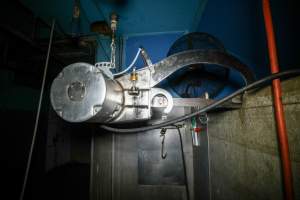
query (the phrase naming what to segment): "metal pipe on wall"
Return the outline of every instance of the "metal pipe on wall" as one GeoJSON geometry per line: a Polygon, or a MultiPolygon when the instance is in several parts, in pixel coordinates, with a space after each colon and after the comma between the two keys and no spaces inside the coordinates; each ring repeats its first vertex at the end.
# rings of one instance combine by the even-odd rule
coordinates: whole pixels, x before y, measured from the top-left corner
{"type": "MultiPolygon", "coordinates": [[[[280,79],[276,79],[272,81],[273,97],[275,111],[275,115],[277,128],[277,132],[279,143],[280,154],[282,170],[284,185],[284,196],[286,200],[290,200],[294,199],[293,183],[292,176],[292,172],[289,153],[289,149],[287,131],[285,120],[283,105],[281,96],[282,96],[280,79]]],[[[271,72],[273,74],[279,72],[279,66],[278,62],[277,49],[276,45],[271,12],[270,4],[270,0],[262,0],[263,11],[268,47],[269,56],[271,72]]]]}
{"type": "Polygon", "coordinates": [[[37,133],[39,122],[40,114],[42,103],[45,86],[46,80],[47,72],[49,61],[52,44],[55,26],[55,19],[53,19],[51,27],[50,35],[49,40],[48,48],[43,76],[41,88],[38,105],[35,121],[34,129],[30,147],[25,173],[24,177],[23,182],[22,188],[20,196],[20,200],[23,200],[24,198],[26,188],[29,174],[32,160],[33,152],[36,140],[37,133]]]}

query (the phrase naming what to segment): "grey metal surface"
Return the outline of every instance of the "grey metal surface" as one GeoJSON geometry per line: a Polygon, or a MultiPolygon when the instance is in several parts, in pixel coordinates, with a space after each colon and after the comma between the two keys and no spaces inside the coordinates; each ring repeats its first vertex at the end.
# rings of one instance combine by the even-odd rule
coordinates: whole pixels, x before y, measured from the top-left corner
{"type": "MultiPolygon", "coordinates": [[[[210,166],[209,142],[208,133],[209,135],[209,122],[208,120],[206,124],[200,117],[196,117],[196,122],[197,126],[201,128],[201,131],[197,133],[198,138],[199,142],[198,146],[194,146],[193,149],[193,157],[194,155],[193,166],[196,174],[194,178],[195,195],[195,199],[197,199],[202,200],[200,199],[210,200],[211,198],[210,176],[209,166],[210,166]]],[[[196,107],[191,110],[196,111],[196,107]]]]}
{"type": "MultiPolygon", "coordinates": [[[[192,51],[188,51],[176,54],[164,59],[156,64],[151,64],[141,69],[136,72],[138,79],[133,83],[130,79],[130,74],[122,76],[116,79],[122,86],[124,90],[125,108],[121,114],[114,122],[129,122],[133,119],[138,120],[149,120],[152,116],[152,120],[158,119],[163,116],[158,117],[151,115],[151,104],[152,98],[148,94],[152,92],[152,88],[160,82],[176,71],[188,65],[205,63],[206,64],[215,64],[234,69],[241,73],[246,85],[254,80],[254,76],[247,66],[231,55],[221,51],[213,50],[204,51],[202,50],[194,50],[192,51]],[[133,86],[139,90],[139,96],[133,96],[129,92],[133,86]]],[[[239,107],[242,99],[237,99],[238,103],[234,102],[228,103],[227,107],[239,107]]],[[[202,100],[204,105],[212,101],[206,100],[202,100]]],[[[188,103],[194,104],[188,100],[185,101],[188,103]]],[[[177,105],[184,102],[182,101],[177,103],[177,105]]]]}
{"type": "Polygon", "coordinates": [[[165,116],[172,110],[173,104],[171,95],[165,90],[158,88],[154,88],[138,89],[137,93],[133,95],[131,92],[132,84],[130,81],[130,85],[125,85],[114,80],[107,79],[98,68],[86,63],[76,63],[66,67],[52,83],[51,92],[51,102],[53,107],[57,114],[67,121],[72,122],[82,122],[86,121],[107,123],[140,121],[150,119],[152,114],[151,108],[162,108],[157,117],[160,119],[165,116]],[[162,104],[158,103],[164,99],[162,104]]]}
{"type": "Polygon", "coordinates": [[[152,87],[160,82],[176,71],[186,66],[198,64],[214,64],[222,66],[227,68],[231,68],[236,70],[240,73],[244,80],[245,84],[253,82],[254,78],[253,74],[247,66],[234,57],[222,51],[216,50],[191,50],[187,51],[173,55],[151,66],[154,72],[151,77],[152,78],[151,83],[152,87]]]}
{"type": "MultiPolygon", "coordinates": [[[[254,78],[250,70],[236,58],[222,51],[214,50],[191,50],[172,55],[155,64],[152,64],[145,51],[143,55],[146,61],[147,66],[131,74],[124,75],[114,80],[111,79],[112,75],[108,73],[108,68],[101,69],[92,65],[85,63],[77,63],[67,66],[58,76],[53,82],[51,89],[51,100],[54,110],[64,119],[71,122],[81,122],[88,121],[104,123],[126,123],[139,121],[167,119],[168,115],[174,107],[172,98],[168,91],[158,88],[153,87],[176,71],[186,66],[203,63],[208,64],[215,64],[234,69],[240,72],[246,84],[252,82],[254,78]]],[[[207,106],[208,100],[202,104],[207,106]]]]}
{"type": "Polygon", "coordinates": [[[98,69],[92,65],[85,63],[76,63],[68,66],[64,69],[52,83],[51,92],[51,102],[54,109],[58,115],[67,121],[73,122],[94,121],[92,120],[108,121],[114,118],[121,110],[121,106],[123,102],[121,87],[115,82],[105,79],[99,69],[98,69]]]}
{"type": "Polygon", "coordinates": [[[144,62],[146,66],[151,66],[152,64],[152,62],[148,54],[144,48],[141,48],[141,54],[144,62]]]}
{"type": "Polygon", "coordinates": [[[180,143],[177,129],[170,129],[166,131],[164,146],[164,152],[166,153],[166,157],[163,160],[161,156],[162,141],[162,137],[160,137],[160,129],[149,132],[143,133],[138,134],[137,138],[138,148],[138,183],[142,185],[184,185],[185,183],[180,147],[180,143]]]}
{"type": "MultiPolygon", "coordinates": [[[[149,133],[121,134],[115,133],[114,140],[112,134],[98,128],[94,139],[93,158],[91,190],[91,200],[104,200],[108,199],[117,200],[146,200],[154,199],[161,200],[165,199],[172,200],[186,200],[186,194],[185,185],[182,185],[181,179],[177,176],[184,173],[176,168],[181,168],[180,162],[182,162],[179,146],[178,135],[176,130],[168,130],[165,141],[167,157],[164,161],[161,157],[161,142],[162,138],[159,135],[160,130],[150,131],[149,133]],[[141,151],[144,156],[152,156],[156,160],[140,159],[141,151]],[[149,173],[140,171],[139,166],[148,164],[140,168],[146,167],[149,173]],[[175,143],[174,149],[171,145],[175,143]],[[175,158],[179,160],[172,160],[175,158]]],[[[199,195],[204,196],[204,188],[208,187],[202,179],[207,176],[205,169],[207,154],[204,138],[201,138],[201,144],[200,148],[193,148],[189,122],[187,120],[185,128],[181,128],[183,139],[183,144],[187,170],[187,174],[190,193],[190,199],[199,199],[199,195]],[[198,168],[200,165],[205,167],[198,168]]],[[[190,107],[186,108],[181,106],[175,107],[169,115],[170,118],[183,115],[190,112],[190,107]]]]}
{"type": "MultiPolygon", "coordinates": [[[[141,69],[137,71],[138,75],[143,78],[143,81],[140,81],[141,84],[137,83],[138,87],[144,88],[145,86],[142,82],[149,82],[145,79],[150,78],[150,84],[145,85],[148,87],[153,87],[176,71],[184,67],[197,64],[214,64],[222,66],[228,68],[234,69],[241,74],[246,84],[250,83],[254,81],[254,75],[246,65],[233,56],[227,53],[221,51],[215,50],[189,50],[191,51],[180,52],[182,53],[175,54],[164,59],[159,62],[141,69]]],[[[124,76],[117,79],[125,85],[130,85],[129,81],[129,74],[124,76]]]]}
{"type": "Polygon", "coordinates": [[[152,88],[151,90],[151,94],[150,98],[151,102],[150,103],[152,110],[152,116],[154,112],[157,111],[159,116],[155,118],[157,118],[166,119],[169,113],[172,111],[173,107],[173,99],[170,93],[167,91],[163,89],[159,88],[152,88]]]}
{"type": "Polygon", "coordinates": [[[214,102],[215,101],[211,99],[199,98],[173,98],[173,103],[175,107],[195,107],[202,106],[200,107],[208,105],[214,102]]]}
{"type": "Polygon", "coordinates": [[[112,189],[113,189],[112,185],[114,184],[114,180],[112,174],[114,169],[112,163],[113,163],[112,158],[112,134],[108,133],[100,133],[96,131],[93,136],[93,143],[91,151],[92,151],[91,164],[92,164],[91,168],[90,189],[90,200],[103,200],[112,199],[113,193],[112,189]]]}

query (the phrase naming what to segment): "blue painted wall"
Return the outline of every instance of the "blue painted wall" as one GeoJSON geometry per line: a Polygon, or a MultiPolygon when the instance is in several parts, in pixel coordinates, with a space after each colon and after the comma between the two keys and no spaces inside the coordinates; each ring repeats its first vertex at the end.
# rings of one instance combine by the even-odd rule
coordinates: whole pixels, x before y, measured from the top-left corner
{"type": "MultiPolygon", "coordinates": [[[[243,62],[247,64],[255,74],[257,78],[263,77],[268,73],[267,62],[267,58],[264,33],[263,20],[260,4],[261,0],[242,1],[238,0],[229,0],[225,1],[219,0],[210,0],[207,4],[200,23],[197,30],[203,32],[209,33],[220,39],[228,52],[236,56],[243,62]]],[[[237,72],[231,71],[230,74],[230,80],[239,84],[237,85],[242,85],[242,80],[237,72]]],[[[236,89],[236,87],[229,84],[217,98],[220,98],[230,93],[236,89]]]]}
{"type": "MultiPolygon", "coordinates": [[[[229,52],[237,57],[242,61],[248,65],[255,74],[257,78],[261,78],[269,74],[268,58],[265,34],[262,11],[261,0],[250,0],[246,1],[236,0],[209,0],[207,4],[197,29],[197,31],[210,33],[221,40],[229,52]]],[[[300,66],[297,56],[299,51],[299,40],[296,38],[299,31],[293,22],[296,21],[293,11],[294,4],[290,1],[282,0],[272,0],[272,7],[274,22],[278,45],[279,60],[282,70],[293,68],[300,66]]],[[[138,36],[134,36],[126,38],[126,65],[130,63],[140,45],[144,46],[148,51],[150,56],[154,62],[164,58],[173,41],[181,35],[179,34],[162,34],[164,35],[138,36]]],[[[235,84],[242,85],[242,80],[237,73],[231,72],[230,78],[235,84]]],[[[235,90],[236,86],[230,85],[216,98],[220,98],[235,90]]],[[[138,60],[138,66],[142,66],[142,61],[138,60]]]]}
{"type": "MultiPolygon", "coordinates": [[[[250,0],[246,1],[236,0],[209,0],[207,4],[197,30],[203,32],[207,32],[215,36],[221,40],[229,52],[235,55],[250,67],[255,74],[257,78],[262,78],[270,73],[269,66],[267,46],[264,25],[261,0],[250,0]]],[[[299,59],[297,58],[299,55],[299,40],[297,35],[299,35],[299,29],[295,22],[299,20],[299,14],[296,14],[296,6],[293,1],[285,0],[272,0],[271,3],[276,37],[278,48],[279,61],[281,69],[282,70],[300,67],[299,59]]],[[[226,95],[236,89],[235,87],[227,87],[219,96],[219,98],[226,95]]],[[[231,80],[238,80],[238,75],[231,73],[231,80]]]]}
{"type": "MultiPolygon", "coordinates": [[[[147,52],[153,63],[155,63],[161,60],[166,57],[168,51],[171,46],[178,38],[184,34],[184,32],[171,32],[169,33],[162,33],[143,35],[130,36],[126,38],[125,39],[125,51],[126,55],[125,60],[126,66],[130,65],[136,54],[138,49],[140,46],[144,47],[147,52]]],[[[137,68],[143,67],[144,65],[143,61],[142,60],[140,56],[136,63],[137,68]]]]}
{"type": "MultiPolygon", "coordinates": [[[[262,0],[225,0],[209,0],[207,4],[200,23],[198,27],[198,31],[208,32],[219,38],[230,52],[241,58],[241,60],[248,64],[255,73],[258,78],[260,78],[270,73],[269,72],[267,49],[262,10],[262,0]]],[[[271,2],[274,24],[276,33],[279,56],[279,61],[281,65],[281,69],[287,69],[300,63],[296,55],[299,50],[299,40],[297,37],[298,32],[297,23],[292,23],[297,21],[294,17],[294,2],[287,0],[272,0],[271,2]]]]}
{"type": "MultiPolygon", "coordinates": [[[[97,0],[80,0],[80,17],[81,33],[85,34],[89,33],[89,27],[90,23],[100,20],[105,20],[109,22],[111,12],[117,12],[119,16],[118,34],[122,35],[135,34],[142,34],[152,32],[165,32],[187,30],[195,30],[197,27],[207,0],[131,0],[121,5],[112,4],[105,1],[97,0]]],[[[59,23],[67,33],[71,33],[72,16],[74,0],[19,0],[25,5],[35,12],[37,16],[39,16],[48,21],[55,17],[59,23]]]]}
{"type": "MultiPolygon", "coordinates": [[[[128,66],[134,57],[139,46],[144,46],[155,63],[165,57],[168,50],[171,45],[183,32],[190,31],[196,31],[207,32],[215,36],[221,40],[229,52],[235,55],[251,67],[257,78],[260,78],[269,74],[268,58],[262,12],[261,0],[190,0],[186,1],[180,0],[171,1],[167,0],[159,1],[134,0],[123,6],[118,6],[108,5],[97,0],[81,0],[81,17],[80,21],[81,29],[81,33],[85,34],[89,33],[89,24],[94,21],[103,19],[108,20],[109,13],[116,10],[120,16],[118,35],[124,38],[123,60],[125,61],[122,67],[128,66]],[[155,32],[158,34],[149,34],[149,32],[155,32]]],[[[292,0],[271,0],[274,23],[276,31],[280,65],[282,70],[298,67],[300,66],[300,62],[298,58],[300,42],[298,38],[300,34],[298,26],[299,22],[299,12],[296,11],[296,3],[292,0]]],[[[54,0],[43,1],[37,0],[22,0],[22,2],[33,10],[38,15],[49,21],[50,18],[55,17],[64,29],[70,33],[72,25],[72,9],[74,0],[64,0],[66,1],[54,0]]],[[[98,46],[97,61],[102,61],[107,60],[110,53],[108,40],[99,38],[102,44],[98,46]]],[[[237,74],[231,72],[231,79],[238,83],[242,82],[237,74]]],[[[225,95],[236,88],[227,88],[221,96],[225,95]]],[[[143,66],[142,61],[138,60],[137,66],[143,66]]]]}

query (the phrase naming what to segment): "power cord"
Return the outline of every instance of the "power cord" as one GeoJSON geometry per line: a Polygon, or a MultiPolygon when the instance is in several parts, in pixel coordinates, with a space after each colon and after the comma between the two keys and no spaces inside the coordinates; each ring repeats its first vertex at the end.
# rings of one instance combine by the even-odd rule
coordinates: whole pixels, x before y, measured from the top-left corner
{"type": "Polygon", "coordinates": [[[168,129],[175,129],[179,132],[178,133],[180,144],[181,153],[183,166],[184,174],[186,193],[187,200],[190,200],[189,187],[188,178],[187,174],[186,163],[184,151],[183,144],[182,135],[180,129],[181,128],[184,126],[180,125],[173,125],[172,127],[168,128],[162,128],[161,131],[161,136],[163,136],[161,152],[161,158],[164,159],[167,157],[167,154],[168,153],[164,152],[164,143],[165,135],[168,129]]]}
{"type": "Polygon", "coordinates": [[[160,128],[168,126],[172,126],[172,125],[177,123],[188,119],[211,110],[222,104],[235,97],[244,93],[244,92],[249,90],[260,86],[269,82],[270,81],[275,80],[273,79],[283,78],[300,75],[300,69],[293,69],[295,70],[290,70],[273,74],[254,82],[244,87],[239,89],[231,94],[195,112],[164,122],[158,124],[135,128],[116,128],[104,125],[99,126],[106,130],[113,132],[125,133],[138,132],[142,132],[160,128]]]}
{"type": "Polygon", "coordinates": [[[181,152],[183,165],[184,173],[185,180],[186,190],[186,194],[187,200],[190,200],[189,187],[187,174],[186,163],[184,152],[183,144],[182,135],[180,129],[180,127],[175,125],[174,125],[176,128],[177,129],[180,141],[181,152]]]}

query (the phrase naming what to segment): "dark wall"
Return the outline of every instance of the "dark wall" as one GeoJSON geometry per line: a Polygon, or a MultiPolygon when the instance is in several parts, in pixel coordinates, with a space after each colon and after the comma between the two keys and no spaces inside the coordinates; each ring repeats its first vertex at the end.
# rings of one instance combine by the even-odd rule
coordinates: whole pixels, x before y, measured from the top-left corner
{"type": "MultiPolygon", "coordinates": [[[[209,0],[199,25],[198,31],[208,32],[220,39],[228,50],[250,66],[255,73],[258,79],[269,74],[267,49],[262,10],[262,0],[246,0],[242,1],[238,0],[209,0]]],[[[271,0],[271,4],[274,24],[278,48],[279,60],[280,66],[282,70],[291,68],[300,67],[300,62],[297,57],[300,51],[299,46],[300,42],[298,38],[299,36],[299,12],[296,12],[296,1],[288,0],[271,0]]]]}
{"type": "MultiPolygon", "coordinates": [[[[0,8],[0,117],[1,125],[0,130],[1,136],[1,140],[0,144],[2,153],[1,158],[1,185],[3,185],[3,196],[8,197],[7,199],[18,199],[20,195],[34,127],[47,51],[49,39],[50,27],[33,13],[22,5],[17,1],[6,1],[0,8]]],[[[92,41],[85,46],[78,44],[76,37],[73,41],[56,27],[54,32],[54,36],[43,98],[36,140],[24,199],[43,199],[50,193],[57,196],[65,197],[69,195],[73,189],[79,193],[72,192],[73,196],[83,199],[88,199],[89,159],[84,163],[70,163],[64,166],[59,166],[51,171],[46,172],[46,163],[47,151],[55,141],[48,146],[47,140],[49,141],[48,133],[50,132],[48,114],[49,116],[50,104],[49,93],[52,80],[64,66],[79,59],[75,55],[79,55],[82,61],[94,60],[94,51],[92,41]],[[60,189],[66,192],[61,195],[60,189]],[[76,189],[77,186],[83,190],[76,189]],[[54,188],[51,190],[45,190],[50,188],[54,188]],[[69,173],[65,172],[69,169],[69,173]]],[[[74,133],[71,139],[71,148],[76,149],[71,155],[75,154],[80,159],[85,156],[89,158],[89,147],[90,141],[87,137],[90,130],[86,127],[81,128],[77,126],[72,126],[74,129],[61,130],[62,132],[68,130],[68,134],[74,133]],[[88,154],[81,157],[82,154],[88,154]]],[[[53,132],[57,131],[58,127],[54,127],[53,132]]],[[[66,126],[71,127],[68,123],[66,126]]]]}

